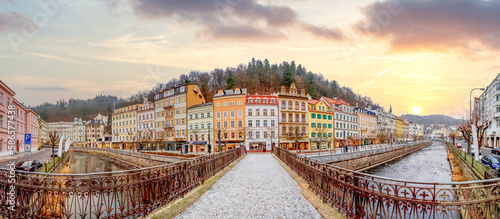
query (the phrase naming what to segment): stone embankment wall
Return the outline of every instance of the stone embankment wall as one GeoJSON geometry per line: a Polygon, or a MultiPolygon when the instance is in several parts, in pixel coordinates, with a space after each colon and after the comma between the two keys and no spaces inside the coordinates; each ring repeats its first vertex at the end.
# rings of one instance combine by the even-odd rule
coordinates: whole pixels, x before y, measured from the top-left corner
{"type": "Polygon", "coordinates": [[[420,142],[408,145],[400,145],[389,147],[365,151],[360,151],[351,153],[341,154],[337,154],[325,156],[322,156],[311,158],[320,162],[336,166],[352,170],[359,170],[363,171],[383,164],[407,155],[433,144],[430,140],[425,142],[420,142]]]}

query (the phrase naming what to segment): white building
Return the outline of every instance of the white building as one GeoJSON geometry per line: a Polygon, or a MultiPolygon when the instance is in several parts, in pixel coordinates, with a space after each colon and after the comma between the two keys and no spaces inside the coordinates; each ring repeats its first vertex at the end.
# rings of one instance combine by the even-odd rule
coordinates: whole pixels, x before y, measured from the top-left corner
{"type": "Polygon", "coordinates": [[[139,148],[144,149],[150,149],[152,146],[154,141],[155,127],[155,108],[153,103],[146,98],[144,98],[143,103],[139,106],[137,114],[137,118],[138,124],[137,131],[139,146],[139,148]]]}
{"type": "Polygon", "coordinates": [[[190,147],[189,151],[197,153],[201,152],[208,153],[209,143],[211,148],[210,151],[212,154],[214,151],[215,142],[213,124],[213,103],[206,103],[193,106],[187,109],[188,113],[188,143],[190,147]]]}
{"type": "MultiPolygon", "coordinates": [[[[382,107],[377,110],[377,115],[378,119],[377,124],[378,122],[378,135],[382,135],[385,136],[389,142],[392,135],[393,141],[395,137],[396,139],[396,117],[392,112],[392,106],[388,112],[382,107]]],[[[384,141],[380,143],[388,143],[384,141]]]]}
{"type": "Polygon", "coordinates": [[[74,127],[74,136],[73,134],[74,140],[73,139],[74,146],[81,147],[85,147],[87,142],[86,141],[86,122],[84,121],[80,118],[75,117],[73,121],[74,127]]]}
{"type": "Polygon", "coordinates": [[[246,141],[245,145],[247,150],[263,150],[264,148],[269,152],[273,143],[278,148],[278,136],[277,134],[279,130],[278,125],[278,104],[277,95],[257,95],[246,95],[246,122],[247,126],[246,131],[246,141]]]}
{"type": "MultiPolygon", "coordinates": [[[[69,139],[74,142],[75,141],[74,122],[64,122],[60,121],[62,122],[47,122],[46,124],[47,132],[55,131],[58,133],[59,137],[64,137],[64,140],[69,139]]],[[[58,144],[58,143],[59,142],[55,143],[58,144]]]]}
{"type": "Polygon", "coordinates": [[[326,97],[322,97],[321,100],[328,104],[328,106],[334,110],[334,122],[335,138],[337,139],[337,143],[336,147],[345,144],[355,145],[358,144],[360,139],[358,117],[357,113],[355,112],[355,108],[348,103],[343,100],[332,99],[326,97]],[[352,141],[348,140],[352,138],[352,141]]]}
{"type": "Polygon", "coordinates": [[[492,122],[489,128],[486,132],[485,141],[483,144],[492,147],[500,147],[500,73],[497,76],[481,95],[479,99],[475,99],[477,102],[476,109],[478,109],[480,114],[480,121],[492,121],[492,122]]]}

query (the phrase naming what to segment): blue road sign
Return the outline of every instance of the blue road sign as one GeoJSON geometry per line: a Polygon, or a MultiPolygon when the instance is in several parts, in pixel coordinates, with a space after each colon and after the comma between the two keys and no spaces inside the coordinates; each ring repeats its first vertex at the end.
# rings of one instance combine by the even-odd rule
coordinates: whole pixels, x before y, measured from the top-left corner
{"type": "Polygon", "coordinates": [[[24,137],[24,143],[27,144],[31,144],[31,134],[25,134],[24,137]]]}

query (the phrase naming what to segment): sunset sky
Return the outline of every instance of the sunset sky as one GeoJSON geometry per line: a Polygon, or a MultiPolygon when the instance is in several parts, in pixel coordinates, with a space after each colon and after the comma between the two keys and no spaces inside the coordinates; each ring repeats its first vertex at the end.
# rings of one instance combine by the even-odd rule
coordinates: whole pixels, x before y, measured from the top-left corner
{"type": "Polygon", "coordinates": [[[500,50],[500,1],[456,0],[390,0],[386,1],[346,0],[131,0],[116,1],[72,0],[59,1],[53,0],[32,1],[0,0],[0,78],[17,93],[16,98],[28,105],[36,105],[46,101],[53,102],[59,99],[80,98],[91,98],[98,94],[108,94],[127,97],[141,90],[149,89],[159,82],[167,82],[172,78],[193,70],[206,71],[249,63],[252,57],[259,59],[268,58],[271,63],[294,60],[313,72],[322,73],[326,79],[336,80],[343,86],[350,86],[357,93],[368,96],[387,109],[392,105],[394,112],[399,115],[421,107],[421,114],[443,114],[459,117],[468,112],[470,89],[477,87],[486,87],[500,72],[500,63],[498,57],[500,50]]]}

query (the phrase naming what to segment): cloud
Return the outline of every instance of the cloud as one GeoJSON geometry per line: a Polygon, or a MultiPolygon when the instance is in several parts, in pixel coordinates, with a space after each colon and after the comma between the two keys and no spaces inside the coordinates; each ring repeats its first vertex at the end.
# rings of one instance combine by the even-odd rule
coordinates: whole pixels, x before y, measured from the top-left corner
{"type": "Polygon", "coordinates": [[[376,77],[369,81],[359,85],[354,88],[353,91],[355,91],[361,87],[365,86],[369,86],[375,84],[375,83],[378,79],[379,78],[385,74],[386,73],[390,71],[393,67],[391,67],[382,72],[377,75],[376,77]]]}
{"type": "Polygon", "coordinates": [[[17,12],[10,12],[6,13],[0,13],[0,32],[9,31],[20,31],[25,25],[29,25],[33,27],[37,27],[29,18],[22,14],[17,12]]]}
{"type": "Polygon", "coordinates": [[[140,17],[147,19],[158,19],[167,18],[176,19],[180,22],[189,22],[199,24],[204,28],[198,34],[198,36],[205,36],[220,39],[234,38],[247,39],[255,39],[262,36],[264,40],[275,39],[279,39],[283,34],[279,31],[283,28],[293,26],[297,21],[298,15],[293,9],[288,6],[282,5],[259,4],[256,0],[216,0],[212,1],[202,0],[181,1],[179,0],[133,0],[131,6],[135,14],[140,17]],[[246,31],[242,28],[248,28],[246,31]]]}
{"type": "Polygon", "coordinates": [[[487,68],[489,70],[500,70],[500,65],[496,65],[492,66],[487,68]]]}
{"type": "Polygon", "coordinates": [[[428,0],[424,1],[404,0],[387,0],[382,2],[374,2],[361,9],[365,19],[355,24],[355,28],[361,33],[377,38],[388,40],[393,51],[424,50],[447,52],[455,50],[467,54],[486,52],[500,52],[500,1],[458,0],[428,0]]]}
{"type": "Polygon", "coordinates": [[[33,55],[31,56],[36,56],[44,58],[52,59],[57,60],[69,62],[80,64],[88,65],[92,65],[92,64],[75,60],[73,60],[57,56],[48,54],[37,53],[31,52],[23,52],[24,54],[33,55]]]}
{"type": "Polygon", "coordinates": [[[343,39],[343,35],[342,31],[338,28],[329,29],[325,27],[321,27],[309,24],[304,23],[303,25],[302,23],[302,28],[316,37],[323,38],[329,40],[335,40],[333,41],[341,40],[343,39]]]}
{"type": "Polygon", "coordinates": [[[25,87],[22,89],[33,90],[50,91],[66,91],[70,90],[70,89],[62,87],[25,87]]]}
{"type": "Polygon", "coordinates": [[[278,31],[273,31],[271,30],[265,31],[249,25],[237,25],[233,26],[216,26],[206,30],[199,33],[202,35],[209,35],[217,39],[229,39],[248,40],[250,41],[257,40],[261,41],[266,40],[272,40],[281,38],[285,38],[284,34],[278,31]]]}

